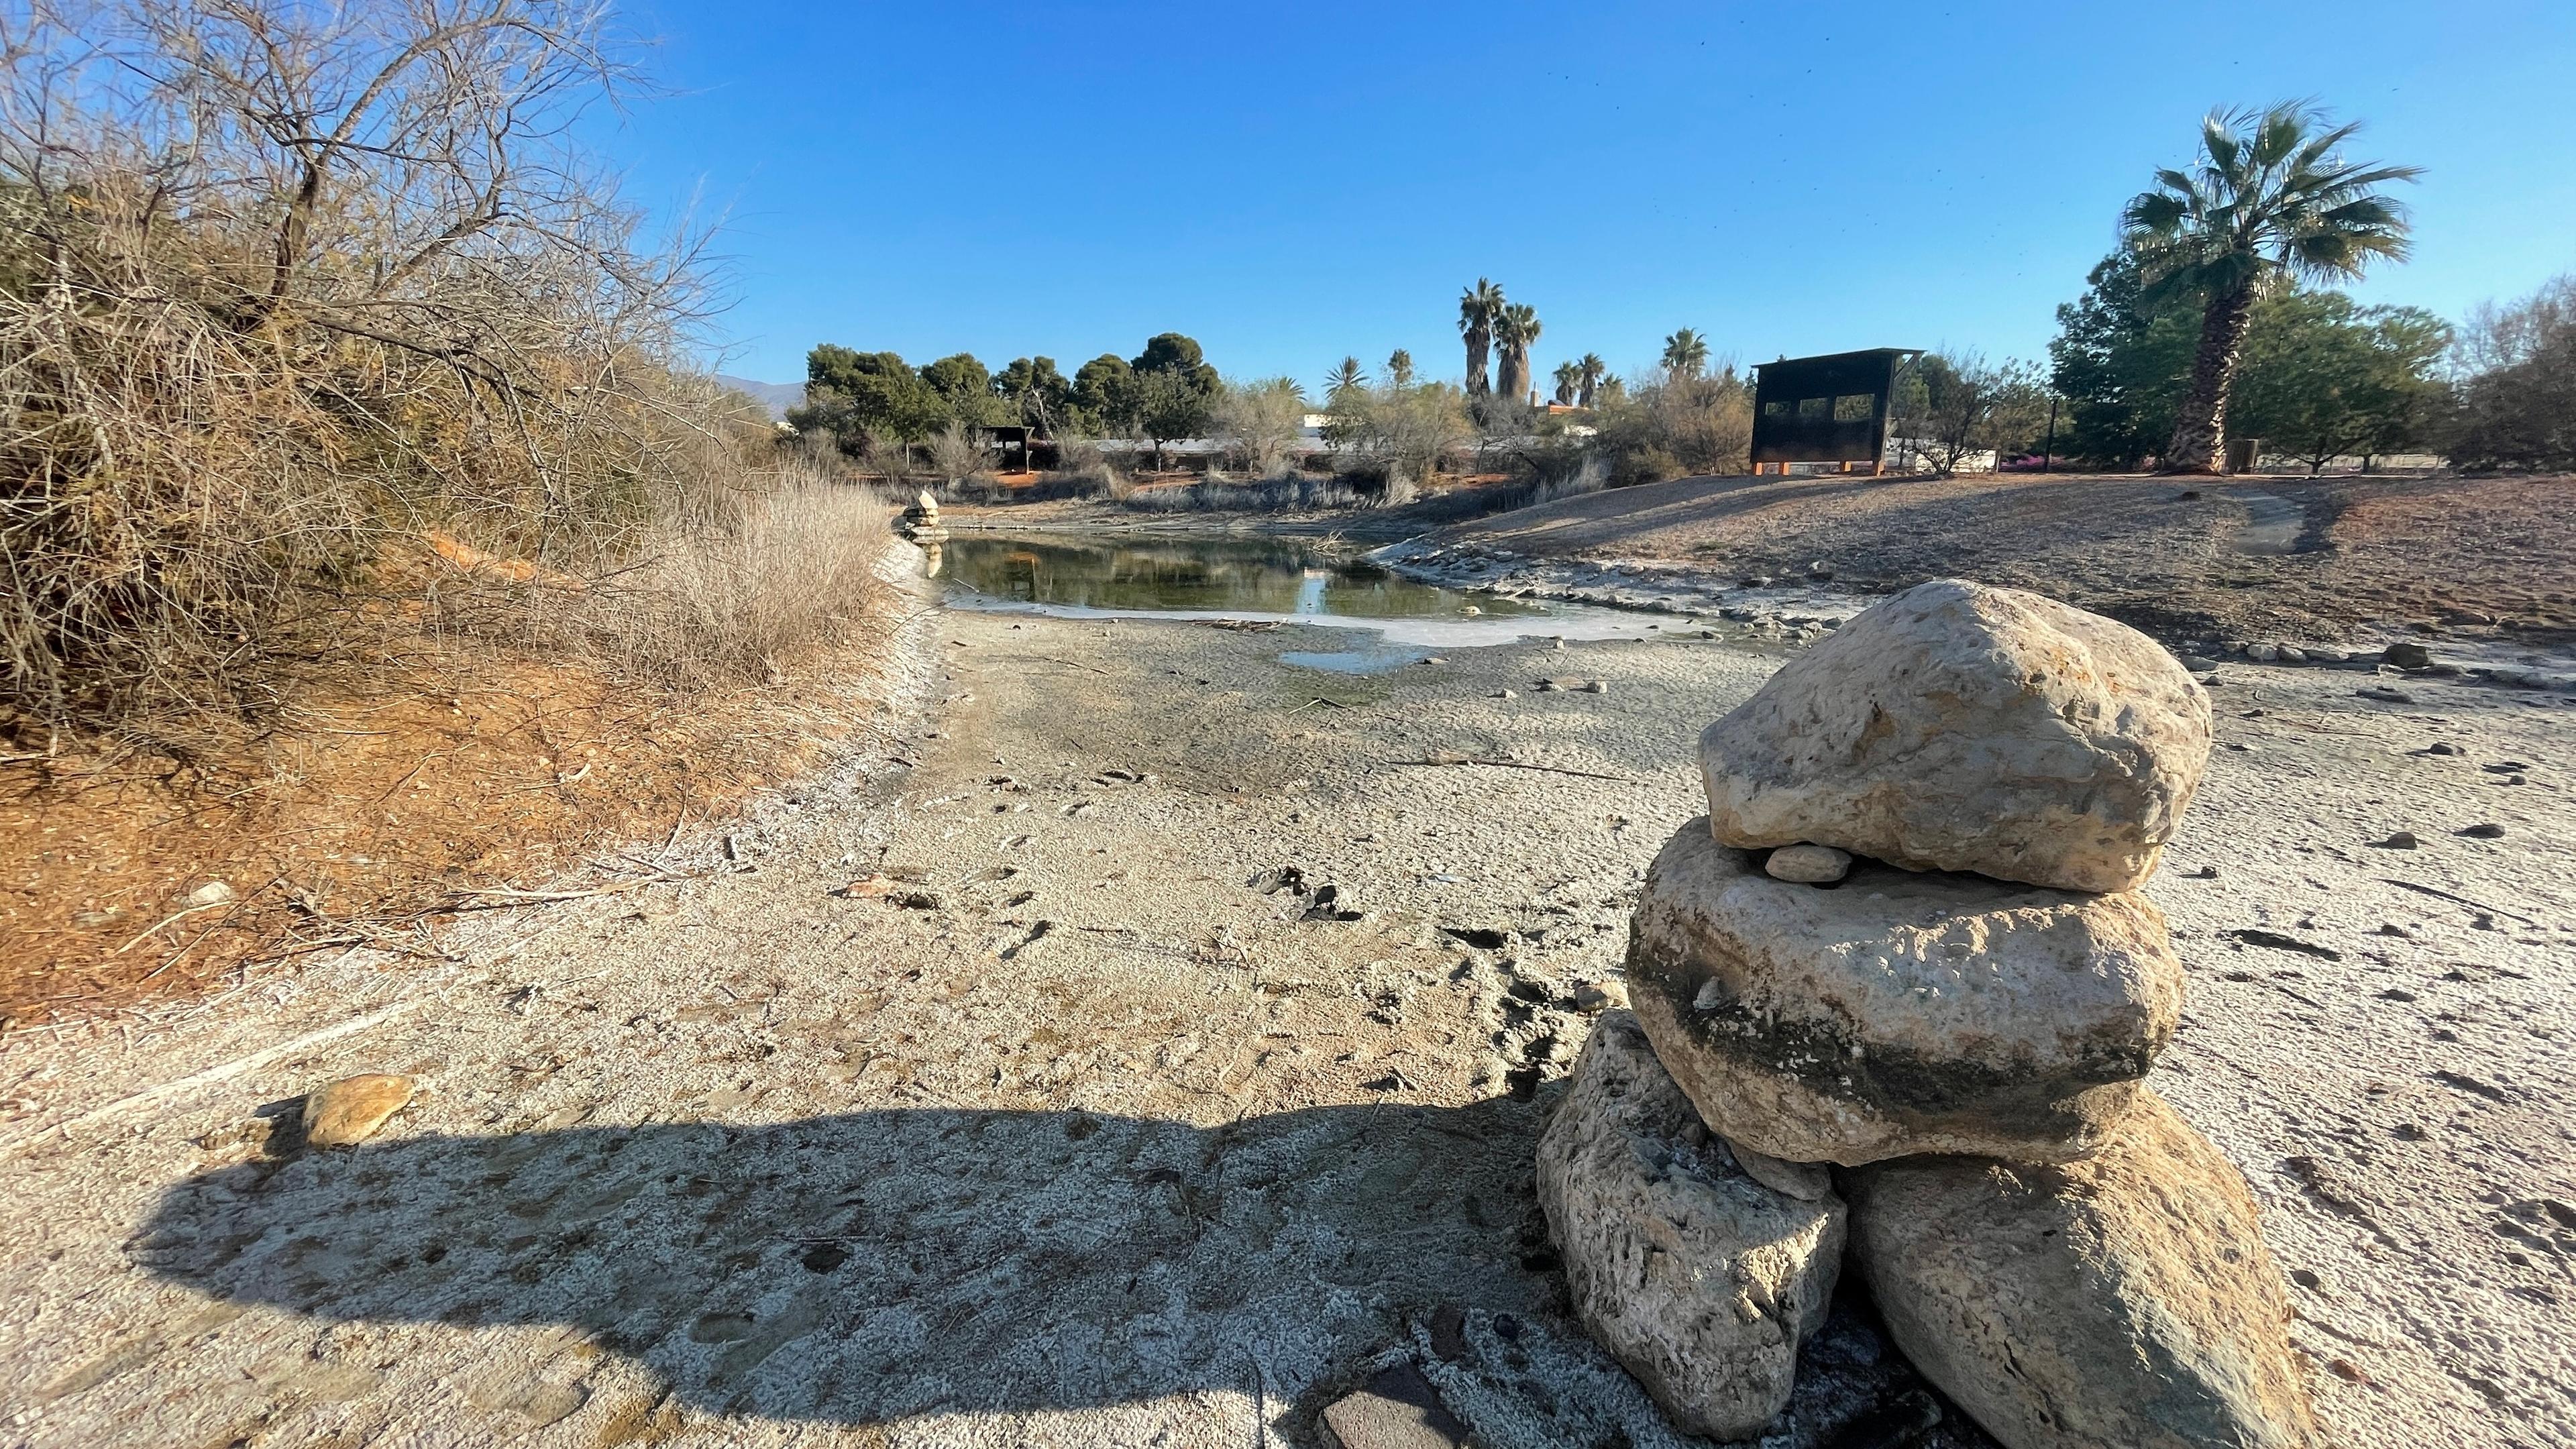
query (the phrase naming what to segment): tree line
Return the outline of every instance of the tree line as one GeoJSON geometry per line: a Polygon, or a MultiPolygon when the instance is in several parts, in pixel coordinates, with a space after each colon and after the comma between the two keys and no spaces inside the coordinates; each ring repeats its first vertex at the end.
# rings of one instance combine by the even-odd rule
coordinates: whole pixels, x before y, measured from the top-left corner
{"type": "MultiPolygon", "coordinates": [[[[2301,103],[2208,115],[2189,166],[2162,170],[2121,212],[2121,246],[2089,272],[2082,295],[2059,308],[2045,364],[1941,348],[1904,366],[1892,402],[1894,434],[1914,465],[1945,475],[1987,450],[2003,464],[2043,457],[2096,468],[2205,472],[2224,467],[2230,435],[2320,471],[2333,460],[2436,451],[2467,468],[2576,468],[2576,279],[2562,279],[2517,304],[2482,309],[2458,329],[2423,308],[2363,305],[2335,287],[2408,255],[2409,219],[2388,188],[2418,178],[2419,168],[2346,158],[2358,128],[2301,103]]],[[[1347,449],[1360,438],[1419,477],[1440,463],[1424,440],[1555,437],[1589,426],[1617,479],[1748,468],[1752,386],[1692,327],[1677,329],[1635,392],[1592,351],[1556,365],[1552,401],[1596,416],[1572,426],[1535,408],[1533,352],[1545,330],[1535,309],[1481,276],[1456,303],[1464,385],[1418,380],[1410,354],[1398,349],[1375,379],[1351,356],[1326,376],[1327,440],[1347,449]]],[[[1017,358],[997,375],[964,352],[913,368],[896,355],[820,346],[809,356],[808,401],[790,420],[861,455],[983,427],[1021,423],[1046,436],[1151,438],[1156,444],[1215,434],[1259,467],[1293,456],[1307,395],[1286,377],[1226,384],[1187,335],[1162,333],[1132,359],[1104,353],[1065,378],[1049,357],[1017,358]]]]}

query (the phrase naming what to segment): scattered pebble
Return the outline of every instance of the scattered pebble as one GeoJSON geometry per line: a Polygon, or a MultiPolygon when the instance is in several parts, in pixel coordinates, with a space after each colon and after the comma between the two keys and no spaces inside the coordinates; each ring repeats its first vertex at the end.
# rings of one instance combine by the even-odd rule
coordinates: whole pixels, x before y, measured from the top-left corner
{"type": "Polygon", "coordinates": [[[2381,848],[2400,850],[2414,850],[2420,847],[2420,841],[2412,832],[2400,831],[2392,834],[2382,841],[2371,842],[2381,848]]]}
{"type": "Polygon", "coordinates": [[[354,1146],[374,1136],[389,1119],[411,1101],[416,1091],[415,1079],[404,1074],[354,1074],[328,1084],[307,1095],[301,1120],[306,1144],[315,1147],[331,1148],[354,1146]]]}
{"type": "Polygon", "coordinates": [[[237,893],[229,883],[221,880],[214,880],[201,885],[191,891],[185,899],[190,908],[204,908],[229,903],[236,899],[237,893]]]}
{"type": "Polygon", "coordinates": [[[2472,825],[2456,832],[2459,836],[2477,839],[2501,839],[2506,833],[2501,825],[2490,822],[2472,825]]]}

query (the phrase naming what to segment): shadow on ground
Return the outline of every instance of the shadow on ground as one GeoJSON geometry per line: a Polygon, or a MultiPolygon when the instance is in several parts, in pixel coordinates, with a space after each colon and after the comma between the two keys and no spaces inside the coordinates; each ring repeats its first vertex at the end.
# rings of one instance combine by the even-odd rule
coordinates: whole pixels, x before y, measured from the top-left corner
{"type": "Polygon", "coordinates": [[[216,1298],[277,1305],[321,1319],[576,1326],[649,1365],[685,1400],[707,1410],[866,1424],[927,1411],[1073,1409],[1201,1390],[1311,1382],[1388,1344],[1409,1309],[1446,1302],[1504,1311],[1543,1308],[1551,1291],[1544,1240],[1527,1188],[1536,1108],[1502,1099],[1461,1109],[1339,1107],[1284,1113],[1216,1127],[1059,1111],[883,1110],[743,1128],[698,1123],[383,1140],[349,1152],[308,1151],[211,1170],[171,1187],[135,1248],[151,1270],[216,1298]]]}
{"type": "MultiPolygon", "coordinates": [[[[209,1170],[170,1187],[132,1251],[152,1271],[219,1300],[273,1305],[327,1321],[573,1327],[649,1368],[679,1401],[702,1412],[866,1426],[922,1415],[1094,1409],[1224,1391],[1267,1421],[1290,1399],[1301,1435],[1331,1395],[1400,1353],[1419,1361],[1489,1444],[1684,1446],[1640,1390],[1567,1319],[1529,1175],[1543,1105],[1499,1098],[1459,1108],[1342,1106],[1286,1112],[1215,1127],[1069,1111],[890,1109],[748,1127],[695,1123],[387,1139],[349,1152],[295,1151],[209,1170]]],[[[1887,1426],[1907,1427],[1928,1397],[1856,1303],[1808,1350],[1786,1442],[1800,1449],[1877,1443],[1887,1426]]],[[[1955,1421],[1920,1444],[1992,1446],[1955,1421]]]]}

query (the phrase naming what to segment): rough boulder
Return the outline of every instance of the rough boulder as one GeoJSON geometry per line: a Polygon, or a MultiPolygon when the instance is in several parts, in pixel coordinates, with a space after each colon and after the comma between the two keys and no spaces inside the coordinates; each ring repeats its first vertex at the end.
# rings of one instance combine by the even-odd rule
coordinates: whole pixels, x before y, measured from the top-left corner
{"type": "Polygon", "coordinates": [[[2244,1181],[2216,1148],[2152,1095],[2098,1156],[2071,1165],[2031,1168],[1966,1158],[1922,1158],[1878,1164],[1850,1174],[1853,1255],[1896,1341],[1920,1371],[2010,1449],[2304,1449],[2315,1441],[2305,1382],[2287,1337],[2288,1304],[2244,1181]]]}
{"type": "Polygon", "coordinates": [[[1632,1002],[1657,1054],[1712,1128],[1756,1151],[1791,1162],[1861,1163],[1917,1153],[1968,1153],[2032,1161],[2066,1160],[2093,1150],[2142,1096],[2141,1080],[2178,1025],[2185,983],[2159,911],[2137,894],[2081,895],[1953,874],[1917,874],[1864,861],[1834,890],[1773,879],[1693,820],[1667,843],[1649,872],[1631,928],[1627,969],[1632,1002]]]}
{"type": "Polygon", "coordinates": [[[1685,1431],[1727,1441],[1758,1435],[1790,1401],[1800,1343],[1823,1327],[1845,1241],[1844,1204],[1828,1190],[1804,1199],[1765,1187],[1740,1168],[1724,1143],[1706,1131],[1628,1013],[1609,1013],[1596,1026],[1537,1149],[1537,1188],[1583,1323],[1685,1431]]]}
{"type": "Polygon", "coordinates": [[[2212,746],[2209,701],[2180,663],[2155,642],[2122,624],[2033,594],[1953,579],[1924,583],[1875,605],[1779,671],[1747,701],[1706,729],[1700,747],[1712,829],[1720,842],[1750,849],[1813,842],[1914,869],[1963,871],[2071,890],[2118,892],[2143,884],[2188,804],[2212,746]]]}

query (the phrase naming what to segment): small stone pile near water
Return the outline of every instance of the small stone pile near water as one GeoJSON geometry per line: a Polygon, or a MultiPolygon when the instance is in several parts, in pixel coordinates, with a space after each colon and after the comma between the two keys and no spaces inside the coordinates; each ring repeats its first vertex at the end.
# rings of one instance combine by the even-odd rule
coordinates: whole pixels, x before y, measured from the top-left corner
{"type": "Polygon", "coordinates": [[[897,526],[904,536],[917,542],[943,541],[949,535],[940,520],[937,498],[927,490],[921,490],[913,502],[903,510],[897,526]]]}
{"type": "Polygon", "coordinates": [[[2242,1177],[2142,1080],[2180,1021],[2184,980],[2160,912],[2139,893],[2191,797],[2212,743],[2207,698],[2163,648],[2121,624],[2019,591],[1936,580],[1870,608],[1709,728],[1700,745],[1710,814],[1683,827],[1653,864],[1633,923],[1627,968],[1635,1013],[1604,1017],[1539,1145],[1538,1190],[1585,1324],[1684,1429],[1726,1440],[1758,1435],[1789,1402],[1800,1344],[1823,1325],[1847,1251],[1894,1339],[1920,1371],[2009,1449],[2291,1449],[2314,1441],[2304,1382],[2286,1338],[2287,1301],[2242,1177]]]}

